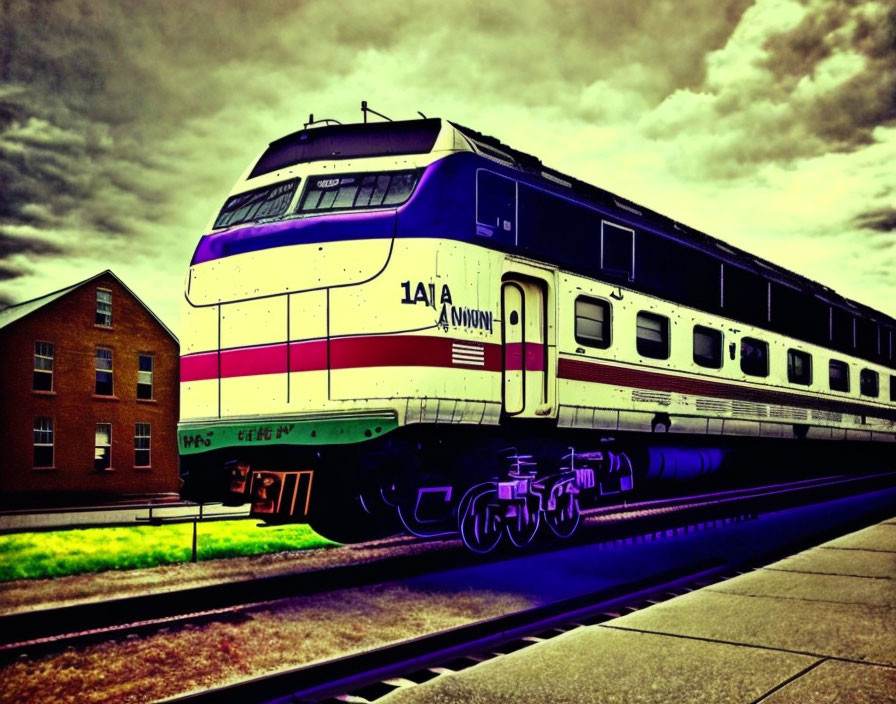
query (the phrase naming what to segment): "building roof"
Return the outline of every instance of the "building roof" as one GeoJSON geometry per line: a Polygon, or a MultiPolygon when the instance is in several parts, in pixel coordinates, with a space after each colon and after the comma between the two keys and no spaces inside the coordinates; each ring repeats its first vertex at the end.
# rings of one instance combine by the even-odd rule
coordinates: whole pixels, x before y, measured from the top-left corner
{"type": "Polygon", "coordinates": [[[142,305],[145,309],[171,337],[175,342],[179,342],[177,337],[133,291],[117,276],[108,269],[85,280],[53,292],[21,303],[12,305],[0,311],[0,330],[16,321],[42,308],[50,303],[59,299],[71,292],[105,275],[109,275],[142,305]]]}

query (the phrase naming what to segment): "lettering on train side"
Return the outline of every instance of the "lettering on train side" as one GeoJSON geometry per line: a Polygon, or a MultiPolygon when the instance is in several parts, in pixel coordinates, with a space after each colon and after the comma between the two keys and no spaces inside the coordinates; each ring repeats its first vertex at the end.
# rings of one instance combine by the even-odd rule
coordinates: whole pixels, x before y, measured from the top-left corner
{"type": "MultiPolygon", "coordinates": [[[[406,281],[401,283],[404,295],[400,303],[414,305],[421,303],[436,310],[436,285],[433,283],[426,284],[422,282],[417,283],[413,297],[411,295],[411,281],[406,281]]],[[[451,302],[451,296],[447,285],[442,285],[440,303],[451,302]]]]}
{"type": "Polygon", "coordinates": [[[281,438],[290,434],[296,424],[288,424],[290,425],[270,426],[260,426],[246,430],[239,430],[237,439],[241,442],[263,442],[281,438]]]}
{"type": "Polygon", "coordinates": [[[447,332],[449,327],[462,327],[470,329],[479,329],[486,330],[490,333],[493,332],[494,317],[492,312],[488,311],[458,306],[443,304],[437,325],[447,332]]]}
{"type": "MultiPolygon", "coordinates": [[[[440,315],[436,325],[446,331],[451,327],[486,330],[490,333],[494,331],[494,312],[454,305],[453,298],[448,285],[443,283],[437,303],[441,305],[440,315]]],[[[419,303],[437,309],[435,284],[431,283],[418,282],[415,287],[413,297],[411,293],[412,288],[410,280],[400,283],[404,293],[400,303],[404,304],[415,305],[419,303]]]]}
{"type": "Polygon", "coordinates": [[[210,446],[212,441],[213,431],[211,431],[205,434],[209,437],[204,437],[200,434],[190,435],[185,435],[181,437],[184,449],[187,449],[195,447],[206,447],[210,446]]]}

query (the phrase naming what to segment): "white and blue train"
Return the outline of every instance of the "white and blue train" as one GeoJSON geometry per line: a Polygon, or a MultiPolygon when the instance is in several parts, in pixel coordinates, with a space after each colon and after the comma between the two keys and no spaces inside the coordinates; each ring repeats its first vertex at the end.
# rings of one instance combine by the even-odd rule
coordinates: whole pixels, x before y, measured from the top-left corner
{"type": "Polygon", "coordinates": [[[896,322],[893,318],[655,212],[545,167],[539,160],[446,119],[312,126],[272,142],[237,183],[195,251],[186,282],[182,340],[180,446],[184,495],[190,499],[251,501],[253,514],[271,521],[306,521],[325,536],[345,542],[367,539],[402,526],[420,536],[458,530],[469,548],[485,553],[505,538],[524,546],[542,525],[564,537],[576,530],[582,506],[653,480],[698,477],[728,466],[743,478],[769,459],[842,470],[855,458],[892,458],[896,431],[896,322]]]}

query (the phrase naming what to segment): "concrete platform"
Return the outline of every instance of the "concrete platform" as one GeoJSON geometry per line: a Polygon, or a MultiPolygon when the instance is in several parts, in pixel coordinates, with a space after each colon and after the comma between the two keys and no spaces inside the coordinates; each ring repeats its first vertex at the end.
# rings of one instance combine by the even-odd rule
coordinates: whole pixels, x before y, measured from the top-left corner
{"type": "Polygon", "coordinates": [[[663,702],[796,704],[811,703],[896,703],[896,523],[896,518],[832,541],[750,573],[596,626],[581,628],[545,642],[453,674],[447,674],[419,686],[397,690],[379,701],[389,704],[459,702],[474,704],[490,702],[601,703],[663,702]]]}

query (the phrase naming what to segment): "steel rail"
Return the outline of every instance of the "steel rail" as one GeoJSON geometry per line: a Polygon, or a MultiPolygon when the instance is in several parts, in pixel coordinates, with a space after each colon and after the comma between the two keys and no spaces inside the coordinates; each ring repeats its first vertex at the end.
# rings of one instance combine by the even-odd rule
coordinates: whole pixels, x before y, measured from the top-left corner
{"type": "Polygon", "coordinates": [[[718,501],[704,500],[645,512],[643,507],[584,521],[577,534],[565,541],[544,541],[524,552],[502,550],[482,557],[462,549],[459,540],[430,542],[431,549],[421,554],[389,556],[378,560],[190,588],[0,615],[0,663],[26,654],[34,656],[128,635],[151,633],[163,627],[237,617],[242,609],[288,598],[406,578],[573,546],[643,537],[652,539],[723,521],[736,520],[805,503],[814,503],[846,495],[847,486],[853,495],[895,485],[896,472],[863,477],[833,478],[807,486],[804,481],[789,489],[777,485],[746,495],[728,496],[718,501]]]}
{"type": "Polygon", "coordinates": [[[475,665],[482,661],[527,647],[578,627],[595,625],[758,568],[843,534],[891,516],[891,510],[878,510],[800,539],[787,541],[741,564],[723,564],[710,560],[690,564],[640,580],[581,596],[358,653],[302,666],[202,691],[179,695],[162,700],[170,704],[215,704],[238,701],[242,704],[296,704],[326,701],[373,701],[399,687],[416,685],[444,673],[475,665]]]}

